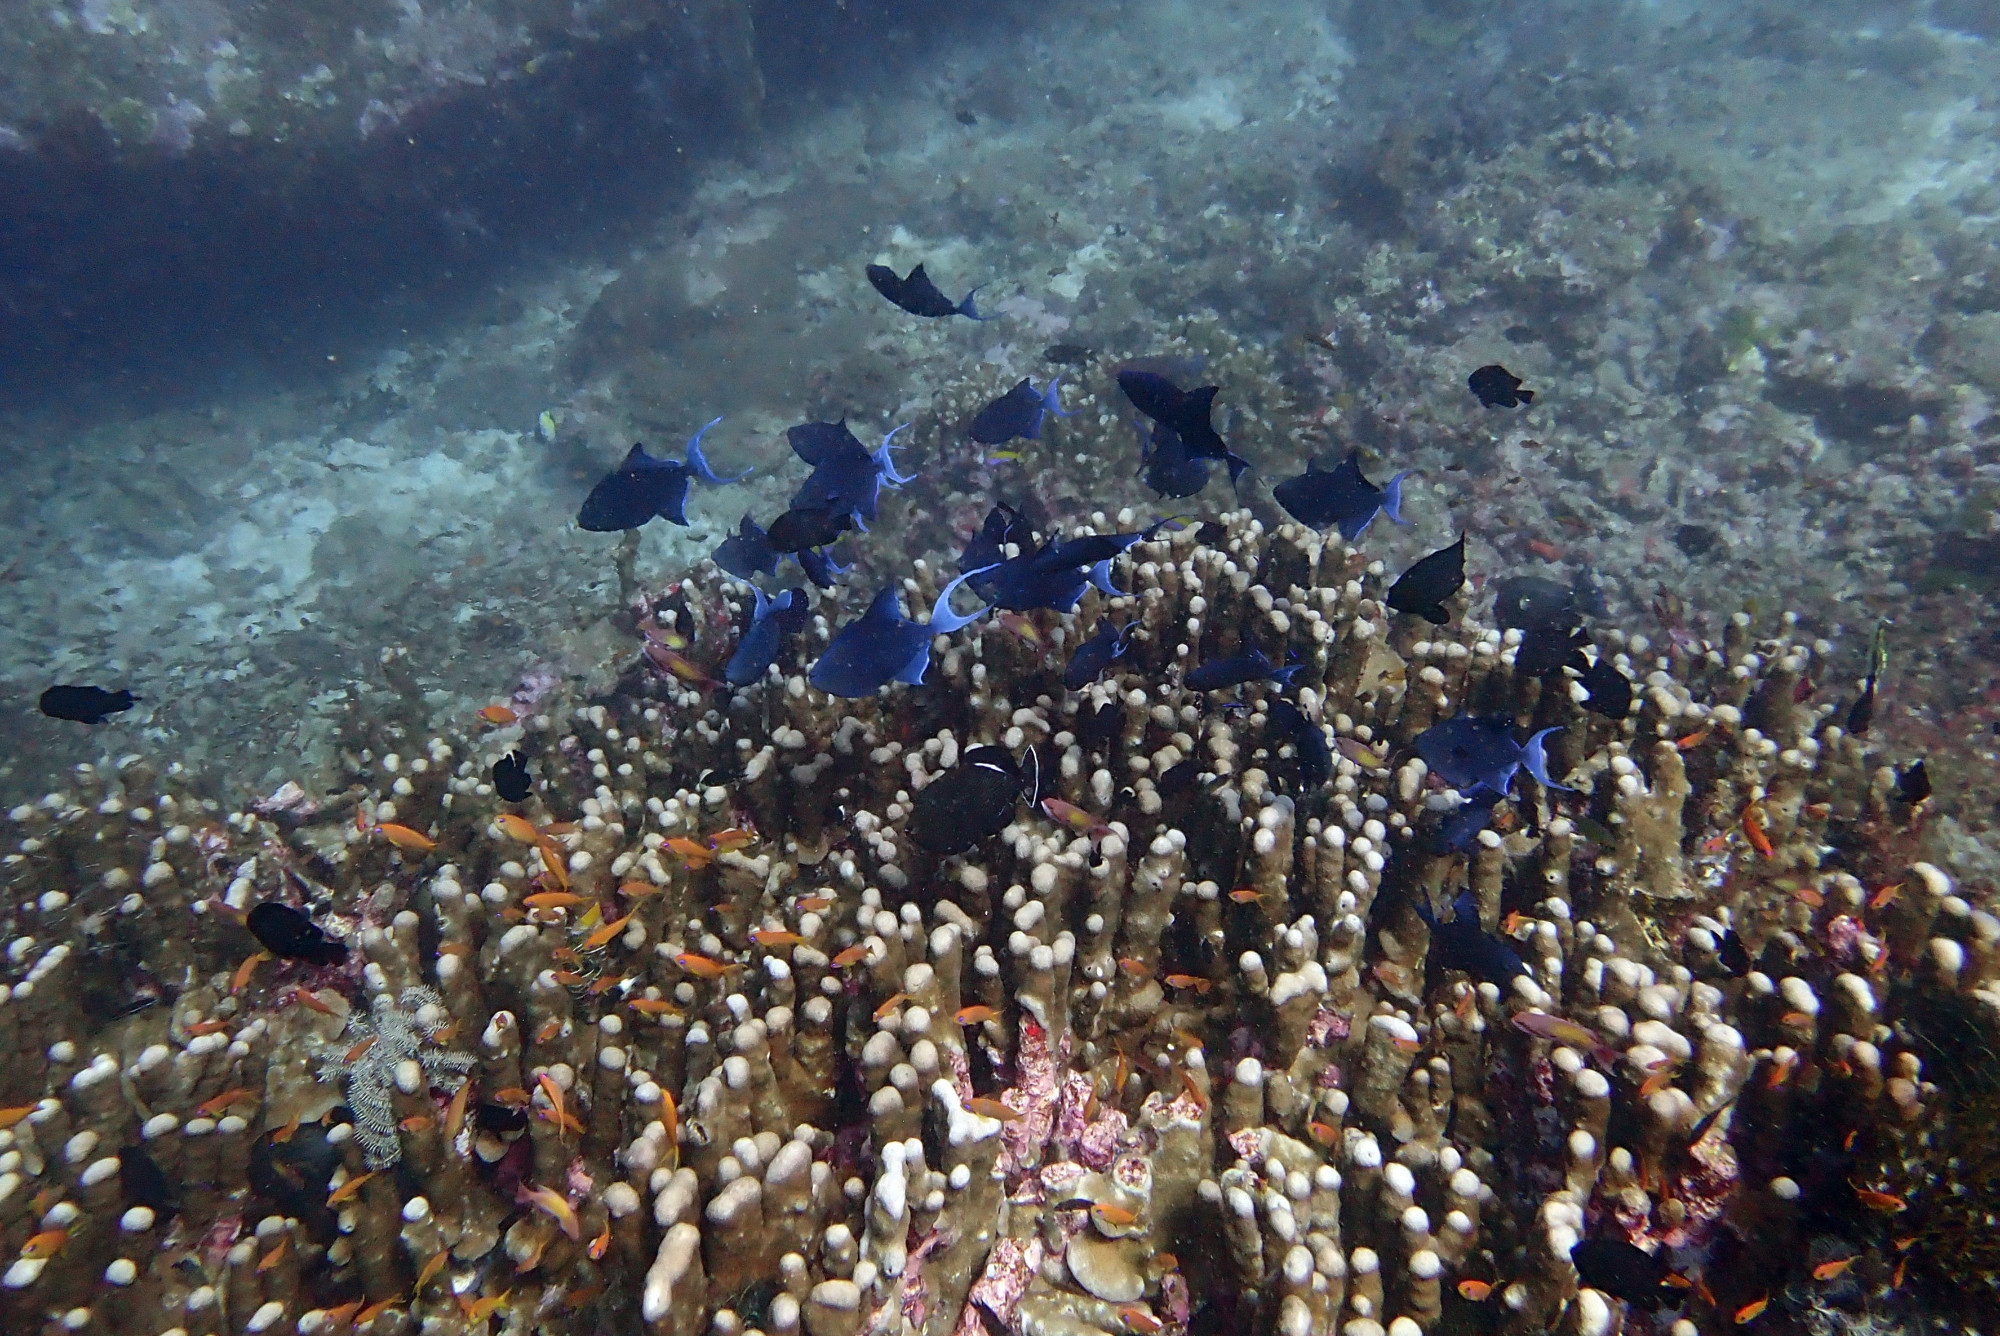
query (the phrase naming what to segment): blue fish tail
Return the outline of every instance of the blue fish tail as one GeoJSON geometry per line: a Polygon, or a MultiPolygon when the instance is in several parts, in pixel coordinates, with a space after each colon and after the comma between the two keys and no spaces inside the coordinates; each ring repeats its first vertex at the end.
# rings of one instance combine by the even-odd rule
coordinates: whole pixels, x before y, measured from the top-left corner
{"type": "Polygon", "coordinates": [[[1057,375],[1051,381],[1042,398],[1043,410],[1065,418],[1073,415],[1073,411],[1066,411],[1060,406],[1059,395],[1061,376],[1057,375]]]}
{"type": "Polygon", "coordinates": [[[1231,484],[1235,486],[1242,473],[1251,468],[1250,461],[1232,452],[1225,451],[1224,457],[1227,463],[1231,484]]]}
{"type": "Polygon", "coordinates": [[[766,597],[761,589],[752,584],[751,591],[755,600],[752,621],[752,627],[764,621],[771,611],[772,607],[770,600],[766,597]]]}
{"type": "Polygon", "coordinates": [[[950,582],[938,595],[929,624],[929,634],[949,634],[971,623],[990,610],[990,605],[983,603],[972,613],[961,615],[951,610],[950,601],[954,592],[972,578],[994,568],[986,566],[962,574],[950,582]]]}
{"type": "Polygon", "coordinates": [[[1114,660],[1123,656],[1129,645],[1130,638],[1137,621],[1128,623],[1120,629],[1113,643],[1109,657],[1114,660]]]}
{"type": "Polygon", "coordinates": [[[1117,589],[1111,580],[1110,573],[1111,560],[1107,558],[1101,560],[1090,568],[1090,583],[1108,595],[1115,597],[1124,596],[1124,591],[1117,589]]]}
{"type": "Polygon", "coordinates": [[[1411,470],[1403,470],[1394,475],[1383,489],[1384,497],[1381,509],[1394,524],[1403,525],[1410,523],[1401,515],[1402,493],[1402,485],[1405,478],[1409,476],[1411,470]]]}
{"type": "Polygon", "coordinates": [[[1568,786],[1557,783],[1550,778],[1547,769],[1547,753],[1542,739],[1549,734],[1563,731],[1560,726],[1539,731],[1532,735],[1522,748],[1522,764],[1536,781],[1546,788],[1564,791],[1571,791],[1568,786]]]}
{"type": "Polygon", "coordinates": [[[708,466],[708,460],[701,454],[701,439],[722,418],[713,418],[702,426],[701,430],[688,439],[687,458],[688,472],[712,487],[720,487],[727,483],[740,482],[751,475],[748,468],[725,479],[708,466]]]}
{"type": "Polygon", "coordinates": [[[881,446],[872,454],[883,481],[892,487],[898,487],[915,480],[918,474],[898,475],[891,459],[892,443],[894,436],[914,424],[905,423],[892,430],[884,437],[881,446]]]}
{"type": "Polygon", "coordinates": [[[1290,687],[1292,677],[1303,668],[1303,664],[1291,664],[1281,669],[1272,669],[1269,675],[1270,679],[1280,684],[1281,687],[1290,687]]]}
{"type": "Polygon", "coordinates": [[[982,315],[976,308],[974,298],[981,287],[973,287],[955,309],[961,314],[976,321],[984,322],[997,317],[982,315]]]}

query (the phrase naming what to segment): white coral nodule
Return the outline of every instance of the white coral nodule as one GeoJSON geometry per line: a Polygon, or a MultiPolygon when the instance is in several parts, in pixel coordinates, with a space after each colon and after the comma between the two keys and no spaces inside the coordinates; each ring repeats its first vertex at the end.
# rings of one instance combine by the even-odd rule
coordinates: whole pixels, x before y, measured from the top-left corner
{"type": "Polygon", "coordinates": [[[394,1000],[385,992],[372,998],[369,1018],[352,1011],[340,1041],[346,1047],[318,1046],[320,1081],[341,1080],[354,1123],[354,1134],[372,1170],[388,1167],[401,1160],[401,1148],[392,1096],[398,1066],[409,1060],[418,1063],[425,1083],[455,1089],[473,1066],[473,1056],[438,1047],[432,1042],[451,1022],[441,998],[431,987],[408,987],[394,1000]],[[360,1047],[360,1055],[348,1059],[360,1047]]]}

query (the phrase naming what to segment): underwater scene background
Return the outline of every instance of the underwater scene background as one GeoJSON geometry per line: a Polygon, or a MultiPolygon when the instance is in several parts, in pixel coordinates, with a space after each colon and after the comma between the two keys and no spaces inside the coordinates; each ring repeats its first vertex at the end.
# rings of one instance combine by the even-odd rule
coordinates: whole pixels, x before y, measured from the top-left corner
{"type": "Polygon", "coordinates": [[[2000,10],[1989,4],[1008,3],[372,4],[89,0],[17,14],[0,45],[0,455],[13,521],[0,528],[0,1052],[0,1327],[86,1333],[1109,1333],[1866,1332],[2000,1329],[2000,917],[1995,917],[2000,531],[2000,10]]]}

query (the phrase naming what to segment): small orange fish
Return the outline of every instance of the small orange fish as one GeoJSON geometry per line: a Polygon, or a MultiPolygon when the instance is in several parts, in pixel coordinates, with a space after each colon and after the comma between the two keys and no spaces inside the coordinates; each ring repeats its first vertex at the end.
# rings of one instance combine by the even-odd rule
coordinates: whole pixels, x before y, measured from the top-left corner
{"type": "Polygon", "coordinates": [[[198,1106],[198,1113],[206,1117],[213,1117],[223,1112],[234,1104],[256,1102],[257,1092],[248,1088],[237,1088],[223,1092],[198,1106]]]}
{"type": "Polygon", "coordinates": [[[845,968],[861,962],[868,954],[868,947],[864,942],[844,949],[832,957],[831,963],[837,968],[845,968]]]}
{"type": "Polygon", "coordinates": [[[589,1285],[568,1293],[564,1300],[566,1309],[573,1312],[580,1310],[594,1301],[602,1294],[606,1287],[604,1280],[601,1279],[589,1285]]]}
{"type": "Polygon", "coordinates": [[[374,828],[393,846],[402,851],[421,854],[427,854],[437,846],[434,840],[409,827],[394,823],[381,823],[374,828]]]}
{"type": "Polygon", "coordinates": [[[1212,988],[1212,981],[1202,976],[1176,973],[1165,975],[1162,981],[1168,986],[1177,989],[1192,989],[1198,996],[1206,996],[1212,988]]]}
{"type": "Polygon", "coordinates": [[[1687,1277],[1678,1273],[1670,1273],[1662,1278],[1662,1283],[1671,1287],[1684,1290],[1691,1289],[1695,1283],[1687,1277]]]}
{"type": "Polygon", "coordinates": [[[474,955],[474,948],[470,943],[462,941],[443,942],[438,949],[439,956],[455,956],[464,958],[474,955]]]}
{"type": "Polygon", "coordinates": [[[534,825],[526,819],[511,813],[501,813],[496,818],[497,823],[514,839],[522,843],[535,844],[540,840],[540,833],[534,825]]]}
{"type": "Polygon", "coordinates": [[[666,841],[666,846],[679,856],[685,866],[691,869],[698,869],[704,867],[713,860],[714,852],[705,846],[691,839],[684,837],[675,837],[666,841]]]}
{"type": "Polygon", "coordinates": [[[1908,1260],[1909,1258],[1905,1257],[1899,1260],[1890,1280],[1889,1289],[1900,1289],[1904,1282],[1908,1260]]]}
{"type": "Polygon", "coordinates": [[[737,828],[730,828],[717,833],[709,838],[709,847],[718,853],[738,851],[755,842],[756,836],[753,831],[737,828]]]}
{"type": "Polygon", "coordinates": [[[567,946],[559,946],[551,950],[552,958],[571,967],[580,968],[583,963],[582,957],[573,949],[567,946]]]}
{"type": "Polygon", "coordinates": [[[1763,1313],[1768,1306],[1769,1300],[1765,1297],[1754,1301],[1738,1309],[1733,1315],[1733,1320],[1736,1325],[1744,1325],[1753,1321],[1763,1313]]]}
{"type": "Polygon", "coordinates": [[[1420,1039],[1414,1039],[1399,1035],[1391,1035],[1391,1041],[1394,1047],[1406,1054],[1415,1054],[1421,1051],[1422,1043],[1420,1039]]]}
{"type": "Polygon", "coordinates": [[[1019,1119],[1021,1114],[1010,1106],[996,1099],[975,1096],[966,1101],[966,1108],[974,1113],[1003,1122],[1011,1122],[1019,1119]]]}
{"type": "Polygon", "coordinates": [[[626,898],[635,899],[658,894],[663,889],[649,882],[632,881],[621,884],[618,888],[619,893],[626,898]]]}
{"type": "Polygon", "coordinates": [[[1324,1146],[1333,1147],[1339,1142],[1341,1133],[1331,1125],[1322,1121],[1313,1121],[1308,1124],[1308,1131],[1312,1140],[1324,1146]]]}
{"type": "Polygon", "coordinates": [[[622,933],[631,921],[632,915],[628,914],[621,918],[605,923],[590,934],[581,946],[584,951],[591,951],[601,949],[622,933]]]}
{"type": "Polygon", "coordinates": [[[799,945],[804,943],[805,939],[796,933],[787,930],[769,929],[760,929],[751,931],[750,937],[757,944],[767,948],[799,945]]]}
{"type": "Polygon", "coordinates": [[[962,1008],[955,1014],[954,1019],[956,1023],[962,1026],[981,1024],[998,1018],[1000,1014],[995,1008],[982,1004],[973,1004],[962,1008]]]}
{"type": "Polygon", "coordinates": [[[255,1268],[256,1273],[261,1274],[276,1266],[286,1253],[290,1244],[290,1235],[286,1234],[277,1245],[260,1258],[255,1268]]]}
{"type": "Polygon", "coordinates": [[[344,1060],[350,1064],[357,1062],[376,1044],[376,1036],[371,1036],[360,1041],[354,1045],[346,1052],[344,1060]]]}
{"type": "Polygon", "coordinates": [[[1807,1013],[1796,1011],[1784,1013],[1780,1019],[1782,1024],[1790,1026],[1812,1026],[1815,1022],[1815,1018],[1807,1013]]]}
{"type": "Polygon", "coordinates": [[[1814,1268],[1812,1273],[1814,1280],[1825,1281],[1834,1279],[1845,1273],[1857,1261],[1857,1256],[1851,1255],[1844,1258],[1823,1263],[1814,1268]]]}
{"type": "Polygon", "coordinates": [[[559,1018],[553,1018],[542,1026],[535,1036],[535,1042],[539,1044],[546,1044],[557,1038],[563,1031],[563,1021],[559,1018]]]}
{"type": "Polygon", "coordinates": [[[594,902],[584,897],[570,892],[539,892],[525,897],[521,903],[527,908],[541,910],[566,909],[581,907],[594,902]]]}
{"type": "Polygon", "coordinates": [[[1179,1071],[1185,1090],[1196,1102],[1198,1106],[1205,1110],[1209,1107],[1209,1100],[1188,1071],[1184,1068],[1179,1071]]]}
{"type": "Polygon", "coordinates": [[[259,950],[248,957],[241,963],[232,976],[229,990],[232,995],[241,992],[248,984],[252,976],[260,964],[273,958],[268,951],[259,950]]]}
{"type": "Polygon", "coordinates": [[[1817,909],[1823,906],[1825,902],[1824,895],[1815,888],[1808,886],[1801,886],[1793,892],[1794,897],[1802,903],[1813,909],[1817,909]]]}
{"type": "Polygon", "coordinates": [[[354,1197],[365,1183],[374,1177],[376,1173],[372,1171],[348,1179],[332,1191],[326,1200],[329,1206],[337,1205],[354,1197]]]}
{"type": "Polygon", "coordinates": [[[315,991],[304,989],[295,989],[292,994],[293,999],[311,1010],[323,1015],[338,1017],[341,1013],[320,999],[315,991]]]}
{"type": "Polygon", "coordinates": [[[640,1013],[649,1016],[678,1015],[682,1014],[678,1008],[663,999],[639,997],[627,999],[627,1004],[640,1013]]]}
{"type": "Polygon", "coordinates": [[[284,1144],[289,1142],[300,1126],[300,1118],[295,1115],[289,1122],[272,1132],[273,1143],[284,1144]]]}
{"type": "Polygon", "coordinates": [[[1137,1213],[1131,1209],[1113,1202],[1096,1202],[1091,1208],[1092,1213],[1100,1222],[1116,1227],[1127,1227],[1137,1223],[1138,1217],[1137,1213]]]}
{"type": "Polygon", "coordinates": [[[517,1087],[509,1087],[494,1092],[491,1097],[491,1102],[513,1109],[525,1108],[530,1102],[530,1097],[524,1089],[517,1087]]]}
{"type": "Polygon", "coordinates": [[[221,1019],[211,1019],[187,1027],[187,1034],[191,1037],[198,1037],[209,1034],[217,1033],[228,1028],[229,1021],[221,1019]]]}
{"type": "Polygon", "coordinates": [[[587,1248],[587,1253],[591,1260],[601,1260],[608,1249],[611,1239],[610,1221],[608,1215],[600,1232],[592,1239],[587,1248]]]}
{"type": "Polygon", "coordinates": [[[1900,1213],[1907,1209],[1907,1202],[1901,1197],[1875,1190],[1862,1188],[1857,1185],[1852,1185],[1860,1202],[1869,1209],[1879,1212],[1890,1214],[1900,1213]]]}
{"type": "Polygon", "coordinates": [[[1039,629],[1030,621],[1019,613],[1003,610],[996,619],[1002,627],[1034,648],[1043,648],[1046,643],[1039,629]]]}
{"type": "Polygon", "coordinates": [[[1765,830],[1755,804],[1745,806],[1742,817],[1742,828],[1746,837],[1760,856],[1767,859],[1774,856],[1774,849],[1765,830]]]}
{"type": "Polygon", "coordinates": [[[684,952],[675,956],[676,963],[687,973],[706,979],[718,979],[743,968],[741,964],[725,964],[695,953],[684,952]]]}
{"type": "Polygon", "coordinates": [[[679,680],[706,689],[718,688],[723,685],[711,678],[688,658],[676,651],[655,645],[649,645],[646,657],[650,662],[666,671],[679,680]]]}
{"type": "Polygon", "coordinates": [[[1670,1085],[1678,1072],[1678,1065],[1670,1063],[1651,1073],[1638,1088],[1638,1098],[1647,1099],[1670,1085]]]}
{"type": "Polygon", "coordinates": [[[671,1092],[662,1089],[662,1121],[667,1134],[667,1144],[674,1149],[678,1156],[678,1114],[677,1105],[671,1092]]]}
{"type": "Polygon", "coordinates": [[[38,1108],[38,1103],[0,1109],[0,1130],[12,1128],[23,1120],[38,1108]]]}
{"type": "Polygon", "coordinates": [[[1705,728],[1696,732],[1685,735],[1677,739],[1674,744],[1677,750],[1686,751],[1699,746],[1710,736],[1710,729],[1705,728]]]}
{"type": "Polygon", "coordinates": [[[598,996],[622,984],[625,978],[624,974],[604,974],[589,985],[588,993],[593,996],[598,996]]]}
{"type": "Polygon", "coordinates": [[[448,1141],[455,1141],[464,1123],[469,1101],[469,1093],[473,1084],[469,1079],[462,1082],[460,1088],[453,1096],[447,1108],[444,1123],[444,1135],[448,1141]]]}
{"type": "Polygon", "coordinates": [[[903,1003],[910,1000],[909,995],[903,992],[899,992],[892,995],[876,1008],[872,1015],[875,1020],[880,1021],[896,1010],[903,1003]]]}
{"type": "Polygon", "coordinates": [[[416,1281],[415,1290],[419,1292],[442,1270],[449,1256],[448,1250],[441,1247],[421,1268],[416,1281]]]}
{"type": "Polygon", "coordinates": [[[518,720],[517,713],[507,706],[495,704],[484,707],[477,711],[478,718],[491,725],[502,726],[513,724],[518,720]]]}
{"type": "Polygon", "coordinates": [[[1773,1061],[1765,1080],[1767,1088],[1775,1089],[1786,1081],[1798,1065],[1798,1058],[1796,1054],[1784,1054],[1773,1061]]]}
{"type": "Polygon", "coordinates": [[[1144,963],[1133,957],[1118,957],[1116,964],[1120,971],[1135,979],[1144,979],[1150,976],[1151,972],[1144,963]]]}
{"type": "Polygon", "coordinates": [[[559,1120],[566,1114],[565,1095],[562,1088],[549,1073],[543,1072],[536,1076],[536,1085],[557,1115],[559,1120]]]}
{"type": "Polygon", "coordinates": [[[798,909],[802,912],[818,912],[830,908],[835,902],[833,897],[821,895],[802,897],[797,902],[798,909]]]}
{"type": "Polygon", "coordinates": [[[1468,1301],[1477,1303],[1486,1300],[1493,1290],[1493,1286],[1488,1282],[1475,1279],[1468,1279],[1460,1281],[1456,1288],[1459,1295],[1468,1301]]]}
{"type": "Polygon", "coordinates": [[[1697,1276],[1695,1280],[1695,1294],[1712,1310],[1719,1309],[1719,1303],[1712,1291],[1705,1281],[1705,1277],[1697,1276]]]}
{"type": "Polygon", "coordinates": [[[1524,915],[1518,910],[1509,913],[1503,920],[1500,926],[1500,932],[1504,935],[1512,937],[1516,935],[1522,925],[1526,920],[1524,915]]]}
{"type": "Polygon", "coordinates": [[[542,828],[542,833],[550,836],[565,835],[577,832],[582,828],[578,823],[570,821],[554,822],[542,828]]]}
{"type": "Polygon", "coordinates": [[[528,1190],[526,1194],[532,1203],[554,1219],[566,1237],[574,1241],[580,1240],[580,1223],[566,1198],[543,1185],[528,1190]]]}
{"type": "Polygon", "coordinates": [[[364,1300],[355,1300],[327,1311],[327,1317],[330,1324],[334,1326],[338,1326],[350,1320],[363,1306],[364,1300]]]}
{"type": "Polygon", "coordinates": [[[1147,1336],[1160,1332],[1165,1328],[1163,1322],[1148,1309],[1142,1305],[1134,1303],[1121,1306],[1116,1310],[1116,1314],[1127,1330],[1147,1336]]]}
{"type": "Polygon", "coordinates": [[[1882,886],[1869,900],[1868,907],[1872,910],[1882,909],[1894,901],[1902,888],[1904,883],[1896,883],[1882,886]]]}
{"type": "Polygon", "coordinates": [[[1900,1239],[1894,1240],[1893,1245],[1897,1252],[1907,1252],[1917,1241],[1917,1236],[1911,1236],[1900,1239]]]}
{"type": "Polygon", "coordinates": [[[1228,893],[1228,897],[1231,901],[1241,904],[1255,903],[1261,899],[1262,895],[1256,888],[1247,886],[1234,889],[1228,893]]]}
{"type": "Polygon", "coordinates": [[[551,971],[551,976],[555,982],[565,987],[575,987],[584,985],[590,981],[577,971],[564,969],[551,971]]]}
{"type": "Polygon", "coordinates": [[[435,1125],[435,1118],[427,1114],[416,1114],[401,1120],[398,1125],[401,1130],[413,1133],[427,1131],[435,1125]]]}
{"type": "Polygon", "coordinates": [[[55,1256],[62,1248],[68,1239],[68,1230],[61,1228],[51,1228],[32,1235],[23,1245],[20,1256],[26,1259],[45,1259],[55,1256]]]}
{"type": "Polygon", "coordinates": [[[459,1295],[458,1302],[467,1323],[483,1323],[497,1311],[505,1305],[511,1293],[511,1289],[498,1295],[481,1298],[475,1301],[470,1301],[459,1295]]]}
{"type": "Polygon", "coordinates": [[[1858,1128],[1854,1129],[1850,1129],[1843,1139],[1843,1151],[1851,1151],[1858,1137],[1858,1128]]]}
{"type": "Polygon", "coordinates": [[[360,1311],[354,1318],[354,1325],[358,1327],[367,1325],[377,1317],[393,1308],[400,1306],[403,1301],[400,1296],[392,1296],[360,1311]]]}

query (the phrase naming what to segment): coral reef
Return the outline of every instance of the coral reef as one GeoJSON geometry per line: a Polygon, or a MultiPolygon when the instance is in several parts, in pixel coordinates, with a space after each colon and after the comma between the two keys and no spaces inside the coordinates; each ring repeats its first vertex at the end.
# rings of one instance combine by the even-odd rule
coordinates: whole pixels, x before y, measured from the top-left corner
{"type": "MultiPolygon", "coordinates": [[[[845,702],[814,692],[792,663],[728,698],[633,662],[614,690],[553,695],[488,736],[398,743],[355,720],[347,787],[234,813],[202,800],[186,774],[131,757],[10,814],[0,1114],[0,1320],[10,1329],[155,1333],[543,1330],[812,1333],[1420,1332],[1475,1321],[1498,1332],[1611,1332],[1622,1301],[1581,1278],[1570,1252],[1585,1237],[1631,1241],[1670,1266],[1689,1330],[1728,1331],[1756,1304],[1804,1316],[1823,1302],[1892,1316],[1911,1300],[1905,1274],[1954,1275],[1948,1200],[1992,1201],[1992,1185],[1924,1146],[1969,1096],[1939,1083],[1952,1046],[1991,1040],[2000,991],[2000,920],[1914,853],[1924,810],[1901,800],[1891,766],[1799,686],[1837,650],[1742,614],[1714,641],[1605,633],[1596,647],[1640,685],[1631,719],[1584,712],[1564,681],[1514,671],[1518,640],[1463,611],[1449,630],[1388,613],[1383,566],[1337,541],[1239,513],[1134,547],[1118,563],[1119,598],[1092,591],[1072,619],[1035,614],[1039,639],[987,623],[940,640],[928,685],[845,702]],[[1555,791],[1524,784],[1461,853],[1439,831],[1457,802],[1407,745],[1427,726],[1469,710],[1548,729],[1555,791]],[[914,799],[978,743],[1035,751],[1044,791],[1090,814],[1084,830],[1029,808],[969,854],[939,859],[908,835],[914,799]],[[1178,684],[1186,668],[1248,648],[1299,661],[1296,700],[1339,744],[1332,781],[1309,788],[1258,687],[1229,709],[1178,684]],[[240,916],[264,899],[299,906],[352,948],[339,967],[260,960],[240,916]],[[1056,660],[1109,616],[1137,627],[1113,677],[1069,693],[1056,660]],[[1519,964],[1468,977],[1440,946],[1455,899],[1471,933],[1519,964]],[[484,777],[492,756],[518,746],[538,779],[526,804],[501,803],[484,777]]],[[[643,609],[702,651],[729,643],[745,611],[705,567],[643,609]]],[[[944,579],[919,562],[905,602],[926,607],[944,579]]],[[[831,604],[803,635],[802,663],[830,639],[831,604]]]]}

